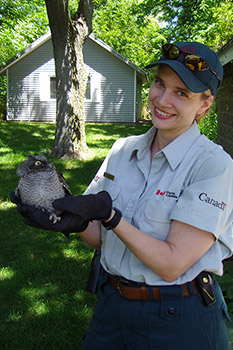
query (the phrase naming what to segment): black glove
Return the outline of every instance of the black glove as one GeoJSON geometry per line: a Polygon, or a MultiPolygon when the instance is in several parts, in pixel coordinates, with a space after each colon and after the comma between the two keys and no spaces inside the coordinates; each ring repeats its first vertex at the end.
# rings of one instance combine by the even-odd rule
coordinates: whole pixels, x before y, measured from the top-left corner
{"type": "Polygon", "coordinates": [[[50,214],[34,207],[22,203],[20,199],[16,196],[14,192],[11,192],[10,197],[11,201],[17,205],[17,210],[24,218],[23,222],[27,225],[46,230],[50,230],[58,232],[60,231],[67,236],[73,232],[83,232],[87,227],[90,220],[106,220],[110,217],[112,208],[112,200],[110,196],[105,190],[95,195],[74,196],[70,196],[55,200],[53,203],[54,208],[62,212],[61,216],[61,220],[53,224],[49,218],[50,214]]]}
{"type": "Polygon", "coordinates": [[[69,196],[58,199],[53,202],[53,207],[58,210],[62,212],[67,212],[75,215],[80,218],[81,221],[85,220],[86,221],[98,220],[105,221],[110,217],[112,209],[112,200],[109,194],[105,191],[101,191],[96,194],[83,195],[75,196],[69,196]]]}
{"type": "Polygon", "coordinates": [[[11,202],[17,205],[20,203],[21,203],[21,199],[17,196],[16,195],[14,191],[11,191],[10,194],[10,198],[11,202]]]}
{"type": "Polygon", "coordinates": [[[88,225],[88,221],[82,220],[78,217],[70,213],[62,213],[60,216],[61,220],[55,223],[55,224],[49,219],[50,215],[49,213],[41,210],[33,206],[28,205],[23,203],[22,202],[19,197],[16,196],[14,192],[10,192],[10,198],[13,203],[17,205],[18,213],[24,217],[23,220],[25,224],[34,227],[45,230],[49,230],[57,232],[61,232],[68,237],[70,233],[75,232],[81,232],[85,230],[88,225]]]}

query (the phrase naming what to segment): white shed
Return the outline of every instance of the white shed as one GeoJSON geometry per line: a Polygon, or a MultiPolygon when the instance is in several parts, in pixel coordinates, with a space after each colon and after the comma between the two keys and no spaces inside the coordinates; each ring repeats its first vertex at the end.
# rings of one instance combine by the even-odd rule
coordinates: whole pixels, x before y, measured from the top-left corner
{"type": "MultiPolygon", "coordinates": [[[[136,121],[140,117],[141,109],[141,91],[142,85],[146,80],[146,72],[138,67],[101,40],[91,34],[88,38],[84,46],[84,61],[87,67],[89,74],[89,81],[84,104],[85,118],[86,122],[116,122],[131,123],[136,121]]],[[[7,120],[28,121],[42,121],[55,122],[56,118],[55,67],[52,44],[51,33],[47,33],[33,43],[17,56],[18,57],[0,69],[0,74],[7,74],[7,120]]]]}

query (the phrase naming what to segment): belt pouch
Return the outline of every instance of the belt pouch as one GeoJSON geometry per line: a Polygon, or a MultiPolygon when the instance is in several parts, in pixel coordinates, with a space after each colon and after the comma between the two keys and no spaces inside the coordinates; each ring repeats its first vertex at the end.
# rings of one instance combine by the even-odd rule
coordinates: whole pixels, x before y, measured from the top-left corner
{"type": "Polygon", "coordinates": [[[196,280],[199,291],[199,294],[201,298],[202,302],[205,306],[209,306],[213,304],[216,300],[213,289],[213,279],[210,273],[206,272],[207,271],[203,271],[194,279],[196,280]]]}

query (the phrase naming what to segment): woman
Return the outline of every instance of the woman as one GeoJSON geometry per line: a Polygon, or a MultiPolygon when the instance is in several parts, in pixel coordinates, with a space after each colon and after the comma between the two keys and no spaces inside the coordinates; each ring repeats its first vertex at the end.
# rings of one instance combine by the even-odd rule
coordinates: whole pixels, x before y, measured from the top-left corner
{"type": "Polygon", "coordinates": [[[92,246],[101,250],[101,263],[105,271],[100,279],[98,291],[98,302],[83,344],[83,350],[126,349],[177,349],[181,350],[212,349],[224,350],[229,348],[224,318],[229,318],[225,302],[217,282],[212,278],[212,272],[222,276],[223,270],[222,260],[232,255],[233,245],[232,229],[233,213],[232,199],[233,193],[233,161],[221,148],[199,133],[197,122],[209,110],[222,80],[223,70],[217,55],[206,46],[198,43],[164,44],[161,59],[147,68],[159,66],[149,93],[149,98],[153,127],[144,135],[120,139],[115,143],[94,179],[83,196],[60,199],[54,202],[54,207],[64,212],[61,222],[54,225],[50,223],[46,214],[22,204],[18,205],[20,213],[24,215],[25,224],[66,233],[79,231],[81,237],[92,246]]]}

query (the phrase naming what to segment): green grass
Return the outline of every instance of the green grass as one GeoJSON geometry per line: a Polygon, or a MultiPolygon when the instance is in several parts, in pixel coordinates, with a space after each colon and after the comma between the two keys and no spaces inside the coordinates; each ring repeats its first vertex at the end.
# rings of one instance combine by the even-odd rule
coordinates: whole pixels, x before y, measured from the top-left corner
{"type": "Polygon", "coordinates": [[[81,349],[81,339],[88,326],[96,300],[96,297],[85,291],[93,249],[80,240],[78,235],[71,235],[69,239],[60,233],[56,233],[34,229],[23,224],[22,219],[17,213],[16,208],[9,200],[9,192],[15,189],[17,182],[16,169],[19,163],[26,158],[26,154],[30,153],[37,154],[43,152],[56,166],[63,173],[72,192],[77,195],[82,193],[91,181],[114,141],[119,138],[132,134],[144,133],[150,127],[146,125],[135,126],[123,125],[102,125],[94,124],[86,126],[88,146],[93,153],[93,158],[86,161],[74,160],[62,161],[48,156],[53,145],[54,131],[54,124],[0,122],[0,234],[0,348],[13,350],[48,349],[81,349]]]}
{"type": "MultiPolygon", "coordinates": [[[[15,189],[17,182],[16,169],[19,163],[26,158],[27,153],[38,154],[42,152],[49,158],[64,175],[74,195],[81,194],[91,181],[114,141],[120,137],[124,137],[129,135],[145,133],[151,125],[114,125],[90,124],[86,126],[87,142],[90,149],[93,153],[93,158],[85,161],[73,160],[62,161],[49,155],[53,145],[54,131],[54,124],[0,122],[0,129],[0,263],[0,349],[20,350],[45,349],[77,350],[81,349],[81,338],[88,326],[97,298],[85,291],[93,249],[80,240],[78,235],[72,234],[68,240],[63,234],[33,229],[23,224],[22,219],[17,213],[15,206],[9,200],[9,192],[15,189]]],[[[233,340],[233,327],[228,325],[229,336],[233,340]]]]}

